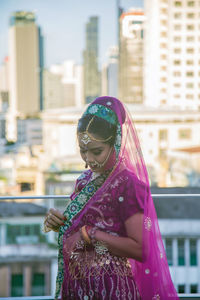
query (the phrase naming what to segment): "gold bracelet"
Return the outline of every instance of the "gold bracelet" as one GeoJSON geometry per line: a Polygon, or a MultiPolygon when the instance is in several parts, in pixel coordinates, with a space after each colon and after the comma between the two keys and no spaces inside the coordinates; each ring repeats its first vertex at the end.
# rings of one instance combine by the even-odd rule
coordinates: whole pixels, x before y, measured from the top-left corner
{"type": "Polygon", "coordinates": [[[90,239],[85,227],[87,226],[83,226],[81,229],[83,239],[84,239],[86,243],[91,244],[91,239],[90,239]]]}

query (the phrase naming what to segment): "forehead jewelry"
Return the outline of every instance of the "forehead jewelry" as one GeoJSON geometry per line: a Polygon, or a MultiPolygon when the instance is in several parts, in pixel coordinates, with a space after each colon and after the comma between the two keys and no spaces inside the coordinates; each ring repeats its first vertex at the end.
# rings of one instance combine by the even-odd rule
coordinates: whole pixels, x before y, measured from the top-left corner
{"type": "Polygon", "coordinates": [[[112,135],[106,139],[98,139],[94,137],[93,136],[92,134],[88,132],[88,130],[91,124],[94,119],[95,116],[93,116],[93,117],[88,124],[85,131],[78,134],[78,137],[79,135],[81,141],[86,145],[93,140],[99,142],[105,142],[111,139],[112,137],[112,135]]]}

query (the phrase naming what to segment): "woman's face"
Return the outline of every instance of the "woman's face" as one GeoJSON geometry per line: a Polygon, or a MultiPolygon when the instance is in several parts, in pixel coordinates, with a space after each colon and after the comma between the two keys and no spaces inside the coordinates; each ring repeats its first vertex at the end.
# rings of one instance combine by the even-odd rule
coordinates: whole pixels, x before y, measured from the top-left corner
{"type": "MultiPolygon", "coordinates": [[[[100,173],[104,171],[108,161],[111,155],[112,150],[112,146],[108,144],[90,139],[90,140],[86,145],[83,140],[83,136],[80,132],[80,134],[78,134],[78,140],[80,149],[80,153],[82,158],[88,165],[92,171],[100,173]],[[98,166],[97,163],[102,165],[105,161],[105,164],[101,167],[98,166]]],[[[102,139],[101,138],[93,134],[94,138],[98,139],[102,139]]]]}

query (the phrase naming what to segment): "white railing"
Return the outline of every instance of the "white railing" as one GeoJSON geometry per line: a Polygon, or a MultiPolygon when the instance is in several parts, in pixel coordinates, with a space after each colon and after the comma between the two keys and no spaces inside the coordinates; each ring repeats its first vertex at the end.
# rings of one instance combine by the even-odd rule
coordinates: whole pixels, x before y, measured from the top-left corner
{"type": "MultiPolygon", "coordinates": [[[[52,199],[65,199],[69,198],[69,195],[42,195],[40,196],[0,196],[0,201],[11,200],[37,200],[41,199],[45,200],[52,199]]],[[[5,298],[0,297],[1,300],[13,300],[11,299],[18,300],[53,300],[55,299],[51,296],[32,296],[28,297],[3,297],[5,298]]],[[[187,196],[187,197],[191,197],[200,198],[200,194],[152,194],[153,199],[154,198],[174,198],[172,197],[181,198],[187,196]]],[[[188,299],[186,300],[193,299],[200,300],[200,293],[196,294],[179,294],[179,298],[182,299],[188,299]]]]}

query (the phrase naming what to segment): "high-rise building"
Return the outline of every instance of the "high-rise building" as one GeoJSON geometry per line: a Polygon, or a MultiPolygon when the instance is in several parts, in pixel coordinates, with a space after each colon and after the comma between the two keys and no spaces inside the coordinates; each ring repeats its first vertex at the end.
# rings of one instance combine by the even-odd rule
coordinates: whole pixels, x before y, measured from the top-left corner
{"type": "Polygon", "coordinates": [[[40,28],[37,25],[35,21],[35,14],[32,12],[21,11],[13,13],[10,19],[9,36],[9,54],[10,76],[10,111],[24,115],[33,115],[39,112],[42,108],[42,79],[43,57],[43,45],[40,28]]]}
{"type": "Polygon", "coordinates": [[[134,103],[143,104],[143,32],[144,14],[142,10],[138,9],[132,9],[129,11],[121,14],[120,19],[120,29],[119,52],[119,73],[118,77],[119,83],[119,97],[123,102],[128,103],[134,103]]]}
{"type": "Polygon", "coordinates": [[[118,98],[118,46],[112,46],[110,47],[109,47],[107,55],[108,57],[108,62],[106,63],[102,66],[101,77],[101,93],[102,95],[106,95],[118,98]]]}
{"type": "Polygon", "coordinates": [[[156,107],[163,105],[168,105],[183,109],[196,109],[200,107],[200,95],[199,91],[200,85],[200,46],[200,2],[196,0],[191,1],[185,0],[146,0],[144,5],[146,18],[145,25],[145,53],[144,58],[145,62],[144,77],[144,97],[147,105],[156,107]]]}
{"type": "Polygon", "coordinates": [[[108,95],[114,97],[118,97],[118,48],[117,46],[113,46],[109,48],[108,57],[107,77],[108,79],[108,95]]]}
{"type": "Polygon", "coordinates": [[[84,94],[85,102],[89,104],[92,100],[100,95],[100,75],[98,67],[98,17],[94,16],[92,18],[91,16],[89,21],[86,25],[86,47],[83,54],[84,68],[84,94]]]}
{"type": "Polygon", "coordinates": [[[44,109],[68,107],[73,106],[80,107],[84,104],[83,95],[83,69],[82,65],[77,65],[73,60],[67,60],[62,63],[64,64],[56,65],[52,65],[49,70],[44,70],[44,74],[43,78],[44,82],[44,109]]]}
{"type": "Polygon", "coordinates": [[[6,56],[3,63],[0,67],[0,112],[6,112],[8,108],[9,98],[9,58],[7,57],[6,56]]]}

